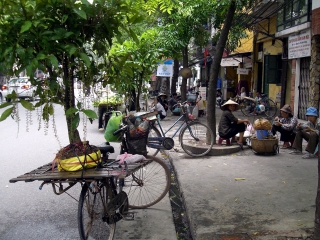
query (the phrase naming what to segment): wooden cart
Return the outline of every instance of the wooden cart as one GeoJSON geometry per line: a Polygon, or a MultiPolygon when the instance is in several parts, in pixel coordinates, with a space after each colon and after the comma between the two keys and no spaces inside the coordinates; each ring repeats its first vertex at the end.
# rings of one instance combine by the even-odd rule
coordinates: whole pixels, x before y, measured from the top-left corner
{"type": "Polygon", "coordinates": [[[12,183],[20,181],[30,182],[38,180],[42,182],[40,189],[46,184],[51,184],[53,191],[56,195],[60,195],[66,192],[78,183],[81,184],[82,188],[78,204],[78,224],[80,239],[87,239],[88,236],[98,239],[105,239],[112,240],[115,234],[116,222],[122,219],[133,220],[135,215],[129,211],[129,207],[134,208],[145,208],[153,205],[160,201],[168,192],[170,185],[170,171],[163,161],[153,156],[145,156],[146,160],[134,163],[120,165],[118,161],[110,159],[106,162],[99,164],[96,168],[86,169],[74,172],[58,171],[57,163],[52,164],[51,162],[40,167],[15,178],[8,180],[12,183]],[[141,199],[145,195],[149,196],[144,203],[141,199]],[[151,194],[143,194],[147,192],[155,191],[151,194]],[[130,206],[128,202],[132,202],[130,206]],[[134,200],[138,201],[137,204],[134,200]]]}

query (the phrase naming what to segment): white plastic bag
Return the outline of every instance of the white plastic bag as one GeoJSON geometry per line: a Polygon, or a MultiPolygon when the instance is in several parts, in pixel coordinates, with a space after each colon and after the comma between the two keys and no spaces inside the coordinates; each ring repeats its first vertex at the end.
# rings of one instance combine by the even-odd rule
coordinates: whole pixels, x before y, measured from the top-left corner
{"type": "Polygon", "coordinates": [[[194,118],[198,118],[199,108],[197,104],[193,109],[192,114],[194,117],[194,118]]]}

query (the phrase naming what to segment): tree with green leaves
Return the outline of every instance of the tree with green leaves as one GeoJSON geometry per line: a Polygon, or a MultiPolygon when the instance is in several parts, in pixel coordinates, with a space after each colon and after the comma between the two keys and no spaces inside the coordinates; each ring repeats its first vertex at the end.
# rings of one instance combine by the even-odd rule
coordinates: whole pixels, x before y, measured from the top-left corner
{"type": "MultiPolygon", "coordinates": [[[[10,76],[17,76],[25,69],[33,85],[37,86],[36,94],[40,96],[40,101],[34,105],[21,99],[21,105],[30,110],[39,107],[43,109],[42,116],[47,122],[53,113],[53,103],[64,105],[70,143],[81,141],[77,128],[79,124],[81,112],[87,115],[90,120],[97,117],[93,111],[84,109],[82,102],[75,102],[73,79],[77,77],[87,86],[94,82],[94,77],[98,75],[107,63],[103,61],[106,53],[110,50],[114,38],[121,36],[121,32],[125,32],[134,38],[135,33],[128,27],[142,20],[137,9],[143,9],[147,12],[157,11],[158,5],[164,11],[170,11],[172,2],[168,0],[133,1],[123,0],[113,1],[109,0],[94,0],[90,3],[86,0],[77,1],[69,0],[45,0],[41,1],[33,0],[16,1],[6,0],[0,0],[0,57],[1,67],[0,72],[4,72],[10,76]],[[38,69],[49,73],[45,88],[33,77],[33,73],[38,69]],[[63,84],[59,84],[58,77],[63,78],[63,84]],[[103,59],[99,62],[94,60],[103,59]]],[[[13,99],[10,103],[1,104],[1,108],[6,108],[0,118],[0,122],[15,112],[17,96],[14,92],[6,97],[13,99]]],[[[99,81],[105,80],[102,77],[99,81]]]]}
{"type": "Polygon", "coordinates": [[[144,32],[138,37],[136,41],[128,40],[120,44],[114,44],[109,53],[108,60],[113,63],[113,67],[105,70],[107,76],[110,76],[108,82],[114,85],[114,86],[120,93],[133,98],[135,102],[136,110],[140,112],[140,105],[139,101],[140,95],[146,91],[146,83],[150,81],[150,78],[163,56],[162,50],[157,45],[155,40],[158,36],[156,29],[151,29],[144,32]]]}
{"type": "MultiPolygon", "coordinates": [[[[159,35],[165,50],[165,54],[174,58],[175,59],[182,59],[183,68],[188,68],[189,62],[189,46],[191,42],[201,47],[205,46],[208,42],[210,38],[209,32],[205,29],[204,25],[206,25],[209,18],[213,16],[214,9],[212,8],[213,4],[213,1],[198,0],[194,1],[184,0],[174,6],[170,14],[164,14],[160,15],[162,27],[159,28],[159,35]]],[[[186,100],[186,92],[187,80],[185,77],[182,81],[181,92],[182,100],[186,100]]],[[[178,76],[177,72],[180,68],[174,68],[174,77],[178,76]]],[[[175,61],[175,67],[176,65],[177,61],[175,61]]]]}

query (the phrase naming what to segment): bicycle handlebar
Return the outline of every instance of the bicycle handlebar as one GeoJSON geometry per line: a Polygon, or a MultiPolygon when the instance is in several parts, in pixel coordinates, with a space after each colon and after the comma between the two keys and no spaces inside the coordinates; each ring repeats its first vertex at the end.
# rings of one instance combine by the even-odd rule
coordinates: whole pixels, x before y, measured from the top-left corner
{"type": "Polygon", "coordinates": [[[113,132],[113,134],[114,136],[126,130],[127,130],[127,125],[124,125],[124,126],[117,130],[113,132]]]}
{"type": "Polygon", "coordinates": [[[173,104],[173,108],[177,106],[179,106],[179,107],[184,105],[188,103],[187,101],[184,102],[175,104],[174,106],[173,104]]]}

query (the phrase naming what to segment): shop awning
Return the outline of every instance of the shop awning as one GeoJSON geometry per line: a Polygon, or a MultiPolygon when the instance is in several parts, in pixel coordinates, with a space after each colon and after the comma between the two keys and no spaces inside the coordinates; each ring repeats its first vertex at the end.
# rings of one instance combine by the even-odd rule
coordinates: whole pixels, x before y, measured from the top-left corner
{"type": "Polygon", "coordinates": [[[220,66],[221,65],[223,67],[227,67],[234,66],[238,67],[239,63],[242,63],[242,58],[222,58],[220,66]]]}

